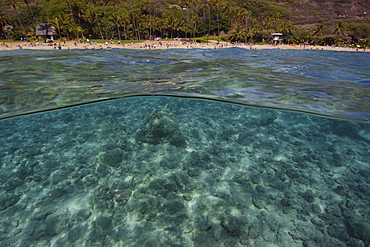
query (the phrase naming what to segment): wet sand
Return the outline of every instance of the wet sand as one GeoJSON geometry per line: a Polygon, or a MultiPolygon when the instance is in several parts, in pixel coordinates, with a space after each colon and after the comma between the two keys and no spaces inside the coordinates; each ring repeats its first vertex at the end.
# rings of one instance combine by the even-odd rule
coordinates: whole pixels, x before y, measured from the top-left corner
{"type": "Polygon", "coordinates": [[[205,49],[217,49],[234,47],[238,47],[248,49],[292,49],[301,50],[305,49],[312,50],[322,50],[345,51],[355,51],[368,52],[368,49],[343,47],[299,45],[270,45],[238,44],[233,44],[226,42],[217,43],[214,41],[210,41],[207,43],[193,43],[182,41],[170,41],[165,40],[161,41],[145,41],[138,43],[107,43],[90,43],[82,42],[80,43],[71,41],[49,44],[45,43],[17,42],[4,42],[0,44],[0,51],[12,50],[19,49],[36,50],[81,49],[112,49],[110,48],[131,49],[186,49],[196,48],[205,49]]]}

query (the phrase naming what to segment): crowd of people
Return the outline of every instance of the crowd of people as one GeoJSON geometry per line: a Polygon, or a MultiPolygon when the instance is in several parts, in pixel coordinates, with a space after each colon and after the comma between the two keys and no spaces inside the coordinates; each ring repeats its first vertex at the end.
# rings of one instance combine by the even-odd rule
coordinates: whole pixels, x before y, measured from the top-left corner
{"type": "Polygon", "coordinates": [[[304,49],[350,51],[368,51],[367,49],[359,48],[324,46],[296,45],[279,45],[267,44],[263,45],[248,43],[240,43],[222,42],[211,40],[200,42],[188,39],[177,38],[173,39],[164,39],[156,37],[142,42],[133,42],[127,43],[120,41],[109,40],[102,43],[98,43],[89,39],[84,40],[80,39],[69,41],[67,39],[59,40],[46,39],[41,42],[37,39],[33,42],[28,39],[23,39],[19,42],[4,42],[0,43],[0,50],[21,49],[49,49],[53,50],[70,49],[106,49],[110,50],[113,48],[138,49],[169,49],[174,48],[189,49],[193,48],[210,49],[219,49],[233,47],[239,47],[249,49],[304,49]]]}

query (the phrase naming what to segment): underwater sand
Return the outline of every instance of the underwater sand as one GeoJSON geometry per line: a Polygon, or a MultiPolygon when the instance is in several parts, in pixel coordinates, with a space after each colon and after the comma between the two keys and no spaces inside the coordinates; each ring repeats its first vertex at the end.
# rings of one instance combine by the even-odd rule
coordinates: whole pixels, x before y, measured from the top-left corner
{"type": "Polygon", "coordinates": [[[369,162],[370,126],[364,123],[329,119],[305,114],[272,110],[193,99],[154,97],[138,97],[76,107],[0,121],[0,240],[1,246],[250,246],[370,246],[370,166],[369,162]],[[157,144],[138,142],[137,136],[154,109],[165,109],[171,112],[186,143],[178,146],[167,143],[165,139],[157,144]]]}

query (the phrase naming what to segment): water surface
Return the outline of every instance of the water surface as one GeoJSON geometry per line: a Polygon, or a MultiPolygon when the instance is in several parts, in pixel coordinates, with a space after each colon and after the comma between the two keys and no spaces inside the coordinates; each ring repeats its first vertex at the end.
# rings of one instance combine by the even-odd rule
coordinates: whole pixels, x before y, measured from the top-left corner
{"type": "Polygon", "coordinates": [[[130,95],[157,94],[209,98],[244,104],[302,111],[329,116],[363,120],[369,120],[370,82],[370,54],[366,53],[307,50],[250,50],[239,48],[211,50],[194,49],[188,50],[173,49],[167,50],[129,50],[115,49],[111,50],[35,51],[19,50],[0,53],[1,118],[24,113],[105,99],[124,97],[130,95]]]}

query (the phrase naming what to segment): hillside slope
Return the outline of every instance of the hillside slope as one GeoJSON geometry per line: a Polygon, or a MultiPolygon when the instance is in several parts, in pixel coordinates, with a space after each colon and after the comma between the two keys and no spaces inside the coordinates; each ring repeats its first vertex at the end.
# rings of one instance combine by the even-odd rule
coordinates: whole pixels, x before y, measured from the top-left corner
{"type": "Polygon", "coordinates": [[[306,0],[302,0],[292,4],[285,2],[278,1],[274,4],[283,7],[287,9],[291,12],[290,20],[293,24],[298,26],[314,24],[321,20],[326,22],[330,22],[335,23],[335,21],[340,20],[347,22],[366,23],[370,23],[370,1],[366,0],[350,1],[346,0],[338,1],[326,1],[320,0],[314,1],[306,0]]]}

